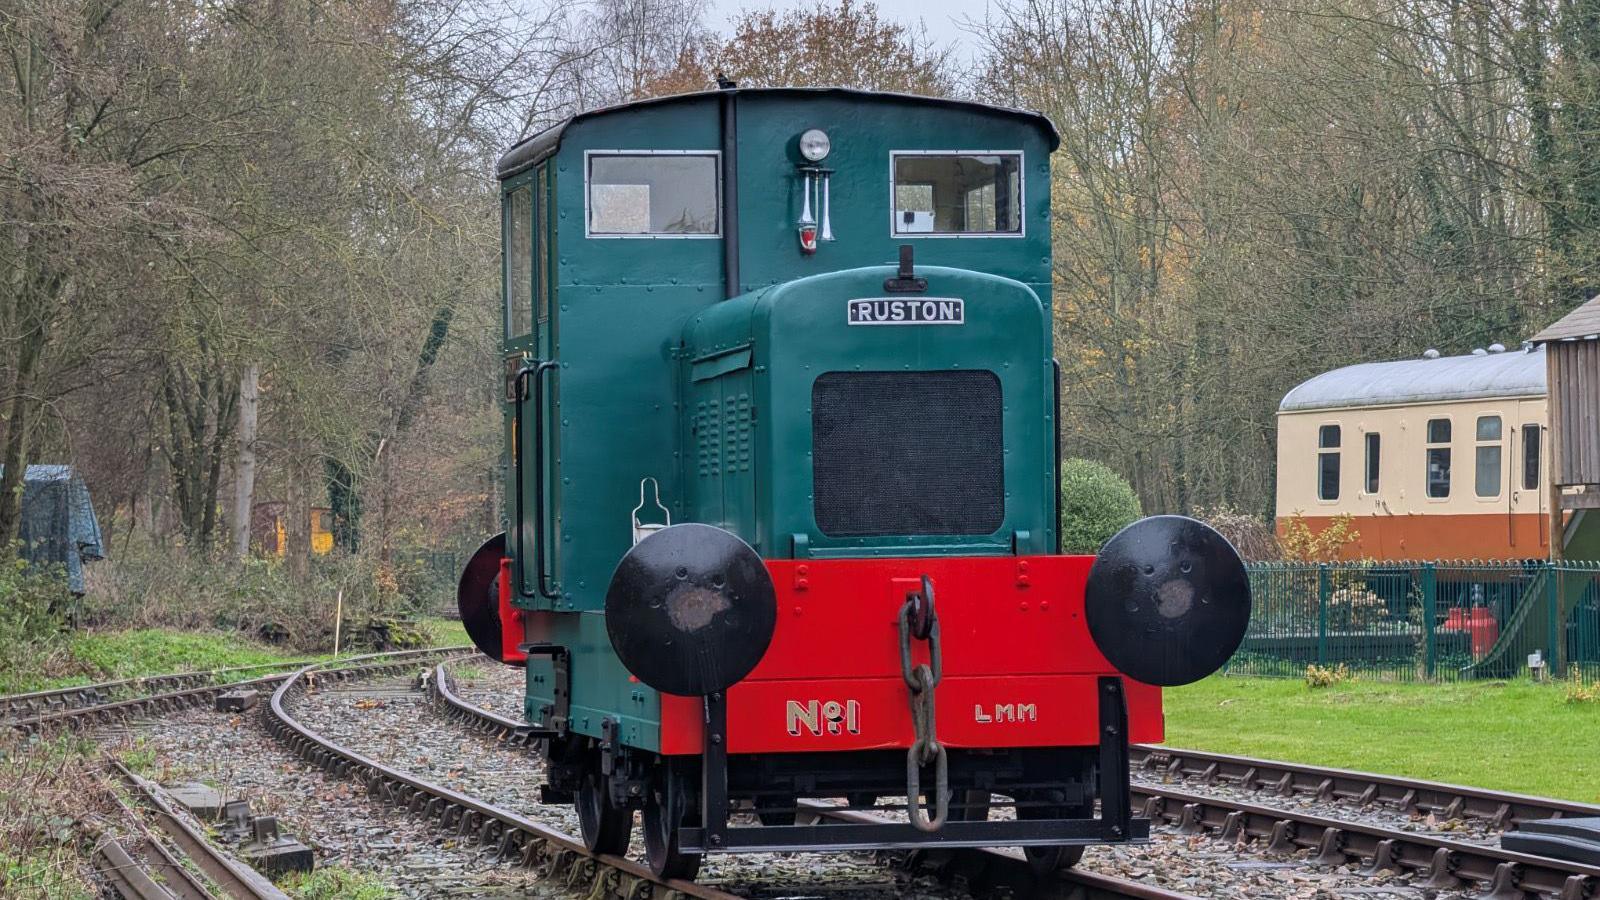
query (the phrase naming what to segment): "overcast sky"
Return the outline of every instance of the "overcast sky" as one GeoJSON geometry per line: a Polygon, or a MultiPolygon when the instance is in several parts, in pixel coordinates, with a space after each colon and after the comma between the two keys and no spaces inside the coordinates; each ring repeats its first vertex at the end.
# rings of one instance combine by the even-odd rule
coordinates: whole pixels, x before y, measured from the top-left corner
{"type": "MultiPolygon", "coordinates": [[[[968,59],[974,51],[974,41],[971,35],[964,31],[960,23],[966,18],[982,22],[985,8],[984,0],[874,0],[882,18],[911,24],[920,19],[925,26],[930,40],[939,45],[954,45],[959,58],[968,59]]],[[[726,31],[731,19],[744,10],[771,8],[782,11],[803,5],[792,0],[713,0],[712,23],[726,31]]]]}

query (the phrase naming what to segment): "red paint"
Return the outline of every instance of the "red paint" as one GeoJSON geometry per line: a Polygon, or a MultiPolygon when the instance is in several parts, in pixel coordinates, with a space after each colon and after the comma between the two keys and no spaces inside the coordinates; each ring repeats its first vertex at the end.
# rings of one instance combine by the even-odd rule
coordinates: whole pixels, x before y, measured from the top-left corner
{"type": "Polygon", "coordinates": [[[1448,610],[1443,630],[1468,632],[1470,636],[1470,647],[1474,658],[1481,658],[1486,655],[1496,642],[1499,636],[1499,625],[1493,613],[1487,608],[1478,608],[1464,609],[1459,607],[1448,610]]]}
{"type": "MultiPolygon", "coordinates": [[[[1117,674],[1094,645],[1083,618],[1083,591],[1092,557],[1047,556],[811,561],[769,560],[780,607],[794,612],[780,617],[771,647],[749,678],[729,690],[729,751],[738,753],[906,748],[913,742],[908,692],[900,672],[897,618],[908,591],[919,589],[923,574],[933,581],[941,632],[944,679],[936,692],[939,740],[955,748],[1094,745],[1098,743],[1097,676],[1117,674]],[[835,735],[819,715],[820,736],[802,719],[798,736],[788,732],[789,702],[843,703],[857,701],[859,734],[841,725],[835,735]],[[1017,716],[1019,704],[1035,709],[1017,716]]],[[[667,754],[699,753],[701,744],[699,699],[662,695],[661,750],[667,754]]],[[[1160,688],[1126,680],[1132,741],[1153,742],[1164,739],[1160,688]]],[[[927,661],[926,644],[914,643],[914,661],[927,661]]]]}
{"type": "Polygon", "coordinates": [[[524,625],[522,611],[513,607],[512,603],[511,562],[510,558],[501,558],[498,580],[498,605],[502,631],[502,661],[508,664],[525,663],[527,656],[517,648],[523,641],[524,625]]]}

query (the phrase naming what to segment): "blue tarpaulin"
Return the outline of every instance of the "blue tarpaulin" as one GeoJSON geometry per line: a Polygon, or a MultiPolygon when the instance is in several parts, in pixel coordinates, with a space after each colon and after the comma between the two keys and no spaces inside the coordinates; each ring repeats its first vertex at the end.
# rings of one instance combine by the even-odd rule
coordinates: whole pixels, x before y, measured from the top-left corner
{"type": "Polygon", "coordinates": [[[70,590],[77,595],[86,592],[83,562],[105,558],[102,536],[86,483],[72,466],[39,464],[27,466],[19,532],[21,555],[34,565],[60,565],[66,573],[70,590]]]}

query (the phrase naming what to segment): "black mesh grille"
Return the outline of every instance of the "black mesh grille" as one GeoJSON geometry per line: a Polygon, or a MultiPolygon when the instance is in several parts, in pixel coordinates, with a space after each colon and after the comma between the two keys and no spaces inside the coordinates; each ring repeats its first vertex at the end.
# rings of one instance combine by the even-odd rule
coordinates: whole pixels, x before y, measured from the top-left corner
{"type": "Polygon", "coordinates": [[[988,371],[942,371],[934,372],[830,372],[819,377],[812,386],[814,513],[820,531],[830,536],[991,534],[1004,519],[1001,386],[997,377],[988,371]]]}

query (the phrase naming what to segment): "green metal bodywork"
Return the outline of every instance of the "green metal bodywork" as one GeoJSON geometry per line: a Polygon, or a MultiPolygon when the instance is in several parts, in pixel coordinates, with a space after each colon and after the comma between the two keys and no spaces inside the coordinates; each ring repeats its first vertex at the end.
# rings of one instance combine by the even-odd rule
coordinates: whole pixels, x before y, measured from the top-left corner
{"type": "MultiPolygon", "coordinates": [[[[547,537],[548,578],[558,598],[535,595],[531,544],[512,548],[529,572],[514,601],[519,607],[562,614],[535,617],[546,638],[571,649],[572,726],[597,737],[603,716],[619,718],[624,743],[655,749],[659,706],[654,692],[629,679],[611,651],[600,610],[612,571],[632,542],[630,513],[639,502],[641,478],[655,478],[673,522],[702,521],[733,530],[768,558],[890,555],[1043,553],[1054,547],[1055,518],[1050,304],[1049,159],[1056,135],[1041,117],[971,104],[845,91],[737,90],[739,296],[725,300],[722,237],[600,238],[585,236],[585,152],[603,150],[721,150],[720,94],[689,95],[583,115],[515,149],[502,161],[503,193],[543,181],[551,201],[532,210],[547,230],[550,316],[530,334],[506,336],[511,367],[524,358],[555,359],[560,364],[548,382],[546,510],[536,510],[531,476],[507,490],[506,520],[515,516],[515,490],[523,491],[524,534],[547,537]],[[827,371],[974,368],[993,370],[1003,383],[1006,520],[992,535],[831,539],[817,531],[810,499],[811,382],[827,371]],[[891,234],[891,150],[1022,151],[1024,234],[1004,237],[898,237],[891,234]],[[965,299],[963,326],[849,327],[844,307],[849,298],[882,296],[901,244],[914,245],[917,274],[929,280],[928,295],[965,299]],[[789,146],[807,128],[823,128],[832,139],[832,224],[837,239],[804,256],[796,235],[802,185],[789,146]]],[[[529,664],[527,711],[532,720],[551,701],[552,663],[535,658],[529,664]]],[[[533,464],[531,405],[527,433],[515,436],[510,403],[506,405],[506,442],[518,439],[530,474],[533,464]]]]}

